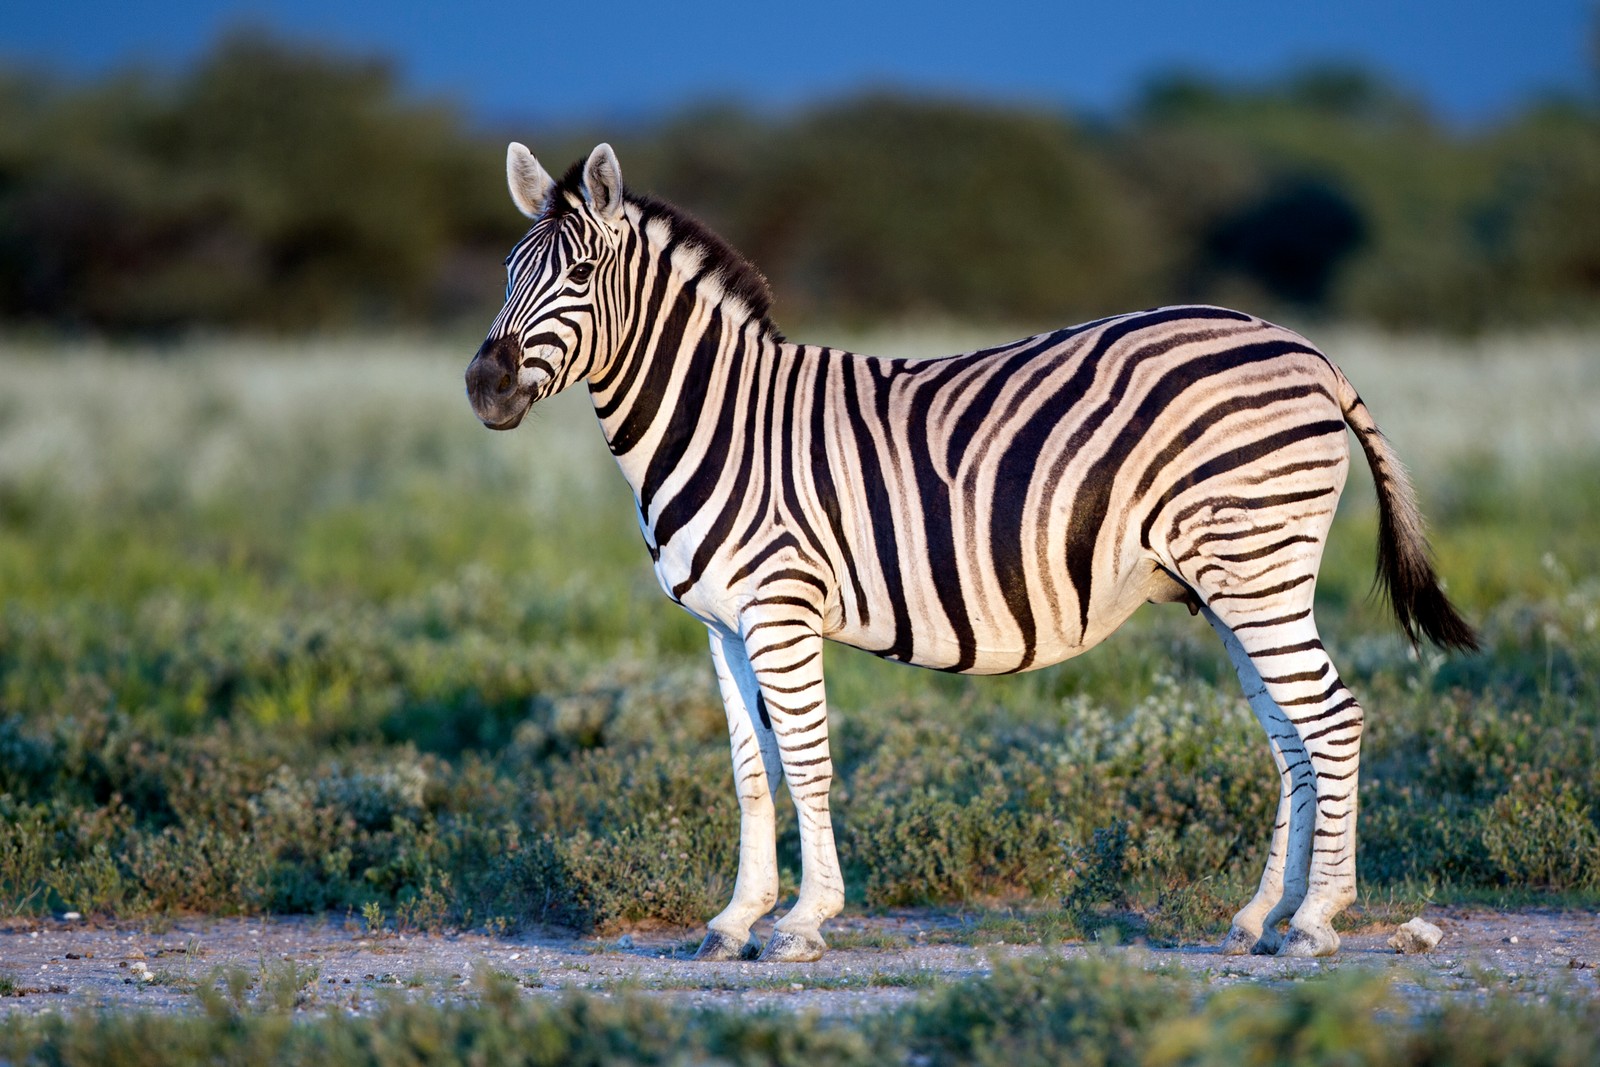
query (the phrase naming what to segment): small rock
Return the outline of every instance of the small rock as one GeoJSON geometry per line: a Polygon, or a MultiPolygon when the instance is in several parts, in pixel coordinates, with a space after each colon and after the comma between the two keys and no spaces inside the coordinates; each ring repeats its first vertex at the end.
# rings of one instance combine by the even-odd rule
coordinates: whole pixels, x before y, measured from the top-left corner
{"type": "Polygon", "coordinates": [[[1518,944],[1519,940],[1518,936],[1512,935],[1503,939],[1504,943],[1513,944],[1518,944]]]}
{"type": "Polygon", "coordinates": [[[632,950],[634,947],[634,941],[630,934],[624,934],[616,941],[616,947],[621,950],[632,950]]]}
{"type": "Polygon", "coordinates": [[[1414,918],[1401,926],[1389,940],[1387,944],[1401,954],[1419,954],[1428,952],[1438,944],[1443,935],[1438,927],[1420,918],[1414,918]]]}
{"type": "Polygon", "coordinates": [[[76,911],[66,911],[61,916],[62,921],[73,921],[80,920],[82,917],[81,913],[76,911]]]}
{"type": "Polygon", "coordinates": [[[81,954],[74,952],[65,952],[65,958],[69,960],[78,960],[84,958],[81,954]]]}
{"type": "Polygon", "coordinates": [[[792,992],[800,992],[804,991],[805,987],[802,983],[791,983],[790,988],[792,992]]]}

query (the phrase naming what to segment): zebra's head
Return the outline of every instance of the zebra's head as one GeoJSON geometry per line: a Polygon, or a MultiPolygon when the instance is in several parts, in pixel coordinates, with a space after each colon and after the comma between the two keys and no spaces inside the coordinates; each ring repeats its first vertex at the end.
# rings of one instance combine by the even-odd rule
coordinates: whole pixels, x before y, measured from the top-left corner
{"type": "Polygon", "coordinates": [[[618,327],[614,311],[622,294],[618,255],[625,226],[623,183],[617,158],[609,144],[599,144],[581,165],[575,165],[559,183],[550,176],[524,145],[512,142],[507,155],[507,179],[513,202],[534,224],[507,257],[506,302],[466,372],[467,396],[483,424],[498,431],[516,427],[533,403],[561,390],[594,370],[597,353],[609,353],[618,327]]]}

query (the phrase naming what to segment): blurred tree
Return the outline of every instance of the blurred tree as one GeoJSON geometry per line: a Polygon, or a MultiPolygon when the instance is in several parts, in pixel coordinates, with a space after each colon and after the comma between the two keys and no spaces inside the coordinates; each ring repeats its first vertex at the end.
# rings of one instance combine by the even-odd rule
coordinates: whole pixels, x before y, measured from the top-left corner
{"type": "MultiPolygon", "coordinates": [[[[1175,73],[1151,81],[1128,114],[1087,125],[1045,110],[881,94],[839,100],[779,118],[709,103],[628,130],[515,130],[556,171],[604,138],[616,144],[630,182],[698,213],[773,278],[779,322],[921,316],[1052,324],[1175,300],[1212,300],[1273,314],[1347,316],[1398,327],[1467,329],[1540,319],[1593,319],[1600,310],[1600,95],[1537,104],[1493,128],[1444,130],[1407,93],[1355,66],[1325,64],[1252,86],[1175,73]]],[[[386,63],[239,32],[177,77],[132,72],[81,85],[34,73],[0,71],[0,322],[144,334],[200,326],[290,330],[432,324],[490,315],[501,290],[500,260],[522,223],[506,204],[500,169],[505,140],[483,136],[447,106],[407,99],[386,63]]]]}
{"type": "Polygon", "coordinates": [[[457,117],[441,107],[399,103],[391,71],[382,63],[328,56],[249,33],[229,37],[196,69],[174,84],[131,75],[82,90],[15,80],[0,100],[14,133],[0,144],[0,308],[8,317],[110,329],[151,330],[206,323],[299,329],[412,317],[431,308],[440,263],[451,242],[484,236],[492,198],[493,155],[479,160],[457,117]]]}
{"type": "MultiPolygon", "coordinates": [[[[862,318],[933,313],[947,318],[1051,320],[1100,312],[1109,302],[1154,289],[1149,241],[1139,239],[1142,222],[1110,173],[1069,124],[1056,116],[957,103],[877,95],[826,107],[802,116],[765,145],[750,176],[759,189],[739,198],[744,217],[730,220],[737,241],[780,279],[785,302],[801,314],[862,318]]],[[[704,185],[695,199],[709,197],[704,185]]]]}
{"type": "Polygon", "coordinates": [[[1366,238],[1366,223],[1357,206],[1339,187],[1319,175],[1281,178],[1260,199],[1217,221],[1208,234],[1203,251],[1217,268],[1238,270],[1278,300],[1305,307],[1320,307],[1325,304],[1337,269],[1366,238]]]}

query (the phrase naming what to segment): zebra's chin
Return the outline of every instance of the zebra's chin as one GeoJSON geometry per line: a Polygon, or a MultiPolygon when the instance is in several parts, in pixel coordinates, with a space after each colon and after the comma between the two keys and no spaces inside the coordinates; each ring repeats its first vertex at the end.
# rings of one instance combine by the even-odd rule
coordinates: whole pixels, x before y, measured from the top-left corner
{"type": "Polygon", "coordinates": [[[533,392],[517,389],[504,396],[496,397],[486,397],[480,392],[473,391],[469,386],[468,397],[475,414],[486,428],[498,431],[507,431],[516,428],[523,420],[537,398],[533,392]]]}
{"type": "Polygon", "coordinates": [[[517,412],[509,418],[496,422],[480,414],[480,420],[486,428],[497,431],[508,431],[516,428],[521,423],[532,406],[531,398],[527,403],[523,404],[517,412]]]}

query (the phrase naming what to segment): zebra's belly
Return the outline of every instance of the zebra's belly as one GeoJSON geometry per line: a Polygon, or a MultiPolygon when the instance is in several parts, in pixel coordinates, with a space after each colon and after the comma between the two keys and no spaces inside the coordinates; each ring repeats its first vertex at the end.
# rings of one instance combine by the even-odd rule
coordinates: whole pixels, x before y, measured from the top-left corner
{"type": "Polygon", "coordinates": [[[827,635],[830,639],[891,660],[934,669],[979,675],[1014,673],[1042,668],[1080,655],[1103,641],[1135,610],[1142,599],[1120,606],[1107,617],[1091,617],[1087,629],[1045,626],[1035,631],[1031,645],[1016,627],[984,626],[982,619],[968,619],[966,628],[951,625],[948,620],[911,619],[910,642],[892,626],[845,626],[827,635]]]}

